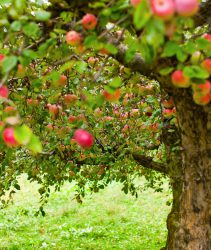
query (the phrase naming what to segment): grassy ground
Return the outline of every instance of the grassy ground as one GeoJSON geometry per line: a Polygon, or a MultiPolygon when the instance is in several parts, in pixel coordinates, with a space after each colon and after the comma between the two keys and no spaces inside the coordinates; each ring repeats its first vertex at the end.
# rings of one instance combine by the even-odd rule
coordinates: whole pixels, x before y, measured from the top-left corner
{"type": "Polygon", "coordinates": [[[77,204],[73,199],[73,187],[67,184],[60,193],[53,193],[49,203],[46,207],[47,217],[35,217],[34,214],[38,207],[39,197],[37,191],[38,185],[29,183],[25,178],[21,177],[21,185],[25,188],[15,196],[14,204],[3,210],[0,210],[0,248],[17,249],[25,250],[26,249],[54,249],[58,250],[63,249],[77,250],[81,249],[106,250],[110,249],[133,250],[157,250],[164,246],[166,235],[166,217],[171,207],[166,206],[166,201],[169,200],[169,192],[159,193],[155,193],[151,190],[148,190],[139,195],[138,199],[124,194],[121,190],[120,184],[114,183],[104,190],[87,198],[82,205],[77,204]]]}

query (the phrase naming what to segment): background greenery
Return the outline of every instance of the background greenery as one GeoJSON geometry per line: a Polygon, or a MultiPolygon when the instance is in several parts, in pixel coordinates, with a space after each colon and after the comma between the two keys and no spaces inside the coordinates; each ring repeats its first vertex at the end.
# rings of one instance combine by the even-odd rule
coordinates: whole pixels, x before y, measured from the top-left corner
{"type": "Polygon", "coordinates": [[[78,204],[74,199],[74,186],[69,184],[63,186],[61,192],[57,193],[53,192],[46,207],[46,216],[33,216],[39,206],[38,184],[28,182],[26,176],[22,176],[19,182],[23,188],[14,196],[14,205],[10,205],[5,209],[0,211],[0,246],[12,249],[95,249],[128,249],[155,250],[165,245],[166,236],[166,217],[169,212],[170,207],[166,205],[170,200],[170,193],[165,182],[163,193],[154,193],[154,191],[149,189],[139,194],[138,199],[129,195],[125,195],[121,190],[121,184],[113,183],[105,189],[94,195],[87,196],[82,205],[78,204]]]}

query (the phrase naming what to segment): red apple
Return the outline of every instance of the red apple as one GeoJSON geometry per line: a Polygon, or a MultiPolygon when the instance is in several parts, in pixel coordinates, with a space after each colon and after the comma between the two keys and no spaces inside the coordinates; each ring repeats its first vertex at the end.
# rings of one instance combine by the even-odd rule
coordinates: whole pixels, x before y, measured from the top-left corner
{"type": "Polygon", "coordinates": [[[53,125],[51,124],[49,124],[45,127],[50,131],[54,130],[53,129],[53,125]]]}
{"type": "Polygon", "coordinates": [[[77,32],[73,30],[68,32],[67,31],[66,37],[66,41],[69,45],[76,46],[80,44],[82,39],[81,35],[77,32]]]}
{"type": "Polygon", "coordinates": [[[4,54],[0,54],[0,67],[2,65],[2,61],[5,59],[5,55],[4,54]]]}
{"type": "Polygon", "coordinates": [[[196,14],[199,9],[199,1],[197,0],[175,0],[175,5],[177,13],[182,16],[192,16],[196,14]]]}
{"type": "Polygon", "coordinates": [[[209,72],[207,73],[210,73],[211,75],[211,59],[205,59],[201,64],[202,68],[203,68],[209,72]]]}
{"type": "Polygon", "coordinates": [[[78,144],[79,145],[83,148],[87,149],[88,148],[92,147],[92,146],[94,142],[94,138],[90,133],[85,130],[81,129],[77,129],[75,132],[73,137],[78,144]]]}
{"type": "Polygon", "coordinates": [[[69,115],[68,119],[69,123],[70,121],[71,123],[76,121],[77,119],[77,117],[72,115],[69,115]]]}
{"type": "Polygon", "coordinates": [[[173,0],[151,0],[151,8],[154,15],[162,19],[163,20],[167,20],[171,19],[174,14],[175,10],[175,4],[173,0]]]}
{"type": "Polygon", "coordinates": [[[211,84],[208,80],[204,83],[200,84],[192,84],[192,87],[195,94],[196,92],[197,96],[203,96],[209,93],[211,89],[211,84]]]}
{"type": "Polygon", "coordinates": [[[1,88],[0,86],[0,97],[7,98],[8,98],[9,92],[8,88],[6,86],[2,86],[1,88]]]}
{"type": "Polygon", "coordinates": [[[65,75],[61,75],[58,81],[58,85],[63,86],[64,87],[67,83],[67,77],[65,75]]]}
{"type": "Polygon", "coordinates": [[[83,27],[88,30],[91,30],[95,28],[97,24],[97,18],[92,14],[86,14],[82,19],[81,24],[82,22],[83,27]]]}
{"type": "Polygon", "coordinates": [[[196,92],[195,92],[193,96],[193,99],[196,104],[201,105],[206,105],[210,102],[211,98],[211,97],[210,93],[206,93],[208,94],[202,96],[196,92]]]}
{"type": "Polygon", "coordinates": [[[163,114],[164,117],[168,119],[169,118],[170,118],[174,115],[175,111],[174,113],[173,109],[164,109],[163,114]]]}
{"type": "Polygon", "coordinates": [[[66,105],[73,104],[77,101],[77,96],[73,94],[65,94],[64,97],[64,102],[66,105]]]}
{"type": "Polygon", "coordinates": [[[58,114],[59,110],[59,107],[55,104],[51,105],[51,104],[47,107],[49,107],[49,110],[50,114],[54,115],[58,114]]]}
{"type": "Polygon", "coordinates": [[[17,140],[15,138],[15,133],[14,128],[11,127],[9,128],[4,129],[3,134],[3,139],[7,146],[14,147],[12,146],[17,146],[18,144],[17,140]]]}
{"type": "Polygon", "coordinates": [[[203,36],[203,38],[207,40],[207,41],[211,43],[211,34],[205,33],[203,36]]]}
{"type": "Polygon", "coordinates": [[[97,59],[99,58],[89,57],[88,61],[89,65],[94,65],[98,60],[97,59]]]}
{"type": "Polygon", "coordinates": [[[172,83],[177,87],[182,88],[188,88],[190,85],[189,77],[185,76],[182,70],[177,70],[173,72],[171,76],[172,83]]]}
{"type": "Polygon", "coordinates": [[[131,5],[135,7],[139,5],[140,4],[142,0],[130,0],[131,5]]]}
{"type": "Polygon", "coordinates": [[[120,89],[116,89],[112,94],[108,92],[105,90],[103,92],[104,98],[108,101],[113,102],[118,101],[121,95],[121,91],[120,89]]]}

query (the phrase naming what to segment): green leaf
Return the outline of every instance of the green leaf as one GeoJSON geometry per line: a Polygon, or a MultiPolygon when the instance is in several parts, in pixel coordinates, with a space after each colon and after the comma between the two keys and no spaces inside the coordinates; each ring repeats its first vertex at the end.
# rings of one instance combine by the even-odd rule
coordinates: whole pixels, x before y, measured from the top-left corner
{"type": "Polygon", "coordinates": [[[29,49],[25,49],[23,52],[23,55],[32,59],[35,59],[37,57],[37,53],[34,51],[29,49]]]}
{"type": "Polygon", "coordinates": [[[23,28],[23,30],[24,34],[28,36],[29,37],[35,38],[39,37],[40,33],[40,29],[38,25],[39,24],[37,24],[33,22],[29,22],[31,23],[27,23],[23,28]]]}
{"type": "Polygon", "coordinates": [[[19,13],[23,13],[24,9],[26,6],[26,0],[14,0],[14,4],[15,8],[19,13]]]}
{"type": "Polygon", "coordinates": [[[13,31],[20,31],[22,27],[22,23],[19,21],[15,21],[10,25],[12,26],[10,26],[13,31]]]}
{"type": "Polygon", "coordinates": [[[161,76],[162,74],[164,76],[170,74],[174,69],[174,67],[168,67],[163,69],[162,68],[159,72],[161,76]]]}
{"type": "Polygon", "coordinates": [[[119,88],[121,86],[122,82],[121,78],[119,77],[115,77],[109,84],[110,87],[115,88],[119,88]]]}
{"type": "Polygon", "coordinates": [[[137,7],[138,8],[135,8],[134,18],[133,20],[134,24],[138,30],[139,29],[140,29],[144,27],[148,21],[149,19],[150,21],[151,13],[149,10],[147,1],[143,0],[137,7]]]}
{"type": "Polygon", "coordinates": [[[37,153],[41,153],[42,151],[42,145],[39,139],[36,135],[32,135],[31,139],[27,145],[27,148],[32,151],[32,152],[36,154],[37,153]]]}
{"type": "Polygon", "coordinates": [[[16,127],[15,130],[15,137],[18,142],[19,143],[25,145],[30,141],[32,136],[32,132],[30,128],[28,126],[24,125],[23,125],[19,127],[16,127]]]}
{"type": "Polygon", "coordinates": [[[43,10],[41,11],[42,10],[35,12],[35,19],[38,21],[44,21],[42,22],[47,21],[48,21],[51,16],[51,13],[43,10]]]}
{"type": "Polygon", "coordinates": [[[87,63],[82,61],[78,61],[77,63],[76,61],[75,67],[76,71],[80,73],[83,73],[87,68],[87,63]]]}
{"type": "Polygon", "coordinates": [[[186,60],[188,56],[181,48],[178,50],[177,49],[176,56],[178,60],[178,61],[182,62],[186,61],[186,60]]]}
{"type": "Polygon", "coordinates": [[[163,55],[162,53],[162,57],[170,57],[175,55],[180,48],[178,44],[172,41],[168,41],[170,42],[167,42],[164,48],[163,55]]]}
{"type": "Polygon", "coordinates": [[[10,56],[6,57],[3,61],[2,65],[2,69],[3,73],[6,73],[13,69],[16,65],[17,63],[17,57],[15,56],[10,56]]]}
{"type": "Polygon", "coordinates": [[[203,69],[199,66],[193,65],[195,66],[186,66],[184,69],[184,74],[189,77],[192,78],[196,78],[205,79],[209,77],[209,73],[205,70],[203,69]]]}
{"type": "Polygon", "coordinates": [[[106,44],[105,43],[104,48],[107,50],[112,54],[117,54],[118,52],[117,48],[113,45],[111,44],[106,44]]]}
{"type": "Polygon", "coordinates": [[[210,42],[206,39],[202,37],[196,39],[196,43],[198,47],[199,51],[200,50],[208,49],[210,46],[210,42]]]}
{"type": "Polygon", "coordinates": [[[196,51],[196,47],[194,42],[192,41],[188,41],[183,47],[184,51],[190,54],[192,54],[196,51]]]}

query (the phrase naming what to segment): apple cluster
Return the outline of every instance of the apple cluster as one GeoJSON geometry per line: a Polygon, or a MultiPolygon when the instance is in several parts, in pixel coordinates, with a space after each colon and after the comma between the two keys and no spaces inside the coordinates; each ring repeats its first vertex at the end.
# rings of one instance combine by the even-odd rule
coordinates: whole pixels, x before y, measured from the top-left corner
{"type": "MultiPolygon", "coordinates": [[[[150,0],[150,8],[152,12],[153,15],[165,21],[167,21],[171,19],[174,15],[176,13],[181,16],[188,17],[195,15],[199,9],[199,1],[197,0],[150,0]]],[[[141,5],[142,0],[131,0],[131,5],[135,7],[137,7],[140,3],[141,5]]]]}
{"type": "MultiPolygon", "coordinates": [[[[67,44],[71,45],[72,46],[77,46],[81,45],[81,43],[83,39],[81,34],[74,30],[70,30],[72,31],[67,32],[66,36],[66,40],[67,44]]],[[[96,15],[90,14],[89,13],[84,16],[83,17],[80,22],[85,30],[92,30],[96,27],[97,23],[97,18],[94,16],[96,15]]]]}
{"type": "MultiPolygon", "coordinates": [[[[177,70],[172,73],[171,78],[173,85],[179,88],[187,88],[191,86],[193,91],[193,99],[196,104],[201,105],[207,105],[211,100],[211,84],[209,80],[201,80],[201,82],[193,82],[195,81],[191,79],[182,71],[184,70],[177,70]]],[[[190,60],[191,64],[198,65],[210,75],[211,73],[211,60],[210,58],[206,58],[204,59],[202,54],[200,51],[196,51],[192,56],[190,60]]],[[[210,43],[210,49],[211,47],[211,35],[206,33],[203,37],[210,43]]]]}

